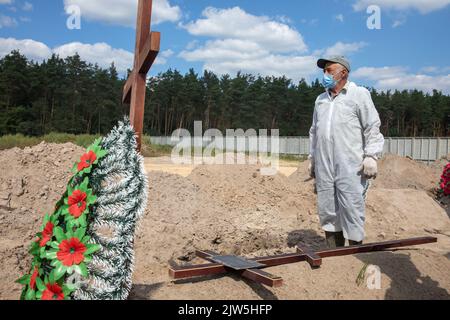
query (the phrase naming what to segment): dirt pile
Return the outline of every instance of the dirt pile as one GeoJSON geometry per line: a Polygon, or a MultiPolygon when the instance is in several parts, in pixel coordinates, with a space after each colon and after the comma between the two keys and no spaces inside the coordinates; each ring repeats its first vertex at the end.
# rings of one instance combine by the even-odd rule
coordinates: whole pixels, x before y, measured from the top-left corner
{"type": "Polygon", "coordinates": [[[392,155],[387,155],[379,160],[379,177],[374,182],[373,186],[376,187],[394,189],[411,189],[431,191],[438,186],[439,177],[442,172],[439,172],[435,167],[420,163],[411,159],[392,155]]]}
{"type": "Polygon", "coordinates": [[[159,232],[168,233],[168,238],[153,239],[152,235],[146,232],[138,233],[145,238],[144,243],[157,241],[157,247],[167,248],[167,251],[161,250],[154,258],[165,263],[171,257],[189,261],[194,257],[195,248],[207,248],[218,251],[236,254],[252,254],[270,251],[277,252],[288,247],[286,240],[291,231],[314,228],[318,231],[318,219],[314,212],[314,205],[307,192],[302,192],[300,186],[290,184],[285,176],[261,176],[258,166],[202,166],[195,169],[188,178],[157,172],[149,174],[150,191],[149,196],[150,201],[146,218],[142,223],[141,231],[153,227],[159,232]]]}
{"type": "MultiPolygon", "coordinates": [[[[143,299],[209,299],[213,297],[224,299],[339,299],[427,298],[449,299],[450,281],[450,263],[446,255],[450,250],[450,228],[449,219],[445,212],[427,193],[435,185],[440,173],[410,160],[396,157],[388,157],[380,162],[380,175],[370,191],[367,201],[367,242],[427,235],[437,236],[440,243],[398,253],[380,253],[327,259],[321,269],[312,271],[306,263],[272,268],[266,271],[282,276],[285,280],[285,286],[276,289],[260,286],[231,277],[212,277],[207,281],[181,282],[173,283],[167,276],[167,262],[171,257],[182,263],[187,262],[196,263],[195,249],[208,249],[222,253],[250,256],[294,251],[296,244],[306,244],[317,249],[325,246],[316,211],[316,198],[313,181],[308,179],[307,162],[300,163],[297,171],[288,177],[281,174],[274,176],[261,176],[259,166],[199,166],[187,177],[160,171],[154,166],[149,172],[149,203],[137,233],[136,246],[136,265],[132,298],[143,299]],[[365,263],[377,264],[382,269],[382,290],[372,290],[357,286],[354,280],[365,263]]],[[[0,178],[0,266],[2,274],[0,281],[0,298],[18,298],[21,288],[13,281],[29,268],[30,260],[27,249],[45,213],[49,212],[64,190],[72,166],[85,150],[70,144],[59,145],[42,144],[32,148],[7,150],[0,152],[0,164],[2,171],[0,178]]]]}
{"type": "Polygon", "coordinates": [[[0,298],[17,298],[20,294],[20,286],[13,283],[16,279],[28,270],[32,258],[27,252],[30,244],[38,230],[43,217],[47,213],[51,213],[54,206],[64,192],[71,175],[70,171],[74,162],[78,160],[84,149],[70,143],[64,144],[52,144],[42,143],[36,146],[23,149],[16,148],[0,151],[0,166],[1,170],[0,181],[0,270],[2,270],[2,276],[0,280],[0,298]]]}

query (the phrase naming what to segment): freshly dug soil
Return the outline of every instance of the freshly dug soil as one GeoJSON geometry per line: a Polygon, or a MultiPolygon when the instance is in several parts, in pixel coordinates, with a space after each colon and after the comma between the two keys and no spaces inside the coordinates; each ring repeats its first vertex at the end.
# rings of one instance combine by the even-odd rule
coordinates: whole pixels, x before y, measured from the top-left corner
{"type": "MultiPolygon", "coordinates": [[[[388,156],[380,161],[380,173],[369,192],[367,203],[367,242],[431,235],[438,237],[438,243],[420,246],[393,252],[382,252],[324,259],[321,269],[312,270],[306,262],[269,268],[265,271],[284,277],[284,285],[279,288],[270,288],[232,276],[217,276],[190,280],[172,281],[168,275],[168,260],[174,258],[179,263],[196,263],[202,261],[195,257],[195,249],[209,249],[220,253],[250,256],[294,252],[296,244],[306,244],[314,249],[325,248],[325,243],[318,219],[313,181],[307,179],[307,162],[301,163],[292,175],[260,176],[260,167],[247,165],[197,166],[192,172],[173,167],[164,160],[158,165],[158,159],[146,159],[149,182],[149,203],[136,235],[136,264],[133,288],[130,299],[404,299],[450,299],[450,223],[448,214],[431,196],[439,180],[439,165],[428,167],[411,160],[394,156],[388,156]],[[365,264],[377,265],[381,271],[381,289],[369,290],[364,281],[361,286],[355,282],[358,274],[365,264]],[[179,171],[190,174],[178,175],[179,171]]],[[[72,144],[42,144],[31,148],[5,150],[0,152],[0,257],[0,299],[18,299],[21,286],[13,282],[28,270],[32,258],[26,251],[34,237],[45,213],[49,212],[64,191],[73,164],[85,150],[72,144]]]]}

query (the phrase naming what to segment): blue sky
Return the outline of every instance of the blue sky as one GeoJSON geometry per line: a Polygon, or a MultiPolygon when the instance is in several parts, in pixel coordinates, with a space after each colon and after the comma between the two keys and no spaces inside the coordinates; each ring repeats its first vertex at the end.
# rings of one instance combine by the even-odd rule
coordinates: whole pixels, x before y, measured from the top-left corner
{"type": "MultiPolygon", "coordinates": [[[[285,75],[295,81],[304,78],[310,81],[321,75],[315,64],[318,57],[329,54],[344,54],[352,61],[352,80],[362,85],[373,86],[379,89],[409,89],[416,88],[430,92],[434,87],[450,95],[450,43],[446,34],[450,27],[450,0],[318,0],[312,1],[274,0],[154,0],[153,30],[162,32],[161,52],[156,65],[152,68],[151,76],[173,67],[185,73],[191,66],[199,73],[206,69],[219,73],[235,73],[239,70],[249,73],[267,75],[285,75]],[[369,29],[366,22],[371,15],[365,10],[374,3],[380,11],[381,29],[369,29]]],[[[16,48],[29,57],[36,60],[46,59],[53,51],[63,57],[78,52],[84,59],[105,67],[114,61],[122,75],[133,63],[135,9],[136,0],[0,0],[0,57],[16,48]],[[81,11],[81,29],[67,29],[66,22],[69,17],[70,6],[75,6],[81,11]]]]}

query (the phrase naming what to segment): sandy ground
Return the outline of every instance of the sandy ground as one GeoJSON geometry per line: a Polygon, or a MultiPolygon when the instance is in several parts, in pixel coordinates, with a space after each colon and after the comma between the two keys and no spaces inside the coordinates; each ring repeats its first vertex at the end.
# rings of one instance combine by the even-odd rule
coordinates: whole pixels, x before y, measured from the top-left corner
{"type": "MultiPolygon", "coordinates": [[[[318,220],[313,181],[307,180],[307,163],[281,162],[280,174],[270,177],[261,176],[259,166],[239,165],[217,166],[201,166],[173,165],[168,157],[146,159],[146,168],[149,179],[149,204],[136,236],[136,264],[133,289],[129,299],[427,299],[450,299],[450,214],[431,197],[443,166],[442,162],[428,167],[405,158],[389,156],[380,161],[380,175],[371,188],[367,201],[367,242],[431,235],[438,238],[438,243],[419,246],[393,252],[382,252],[324,259],[321,269],[312,270],[306,262],[269,268],[265,270],[284,278],[284,285],[279,288],[271,288],[232,276],[215,276],[189,280],[172,281],[168,276],[167,261],[174,257],[180,264],[200,262],[194,255],[195,249],[210,249],[221,253],[248,256],[294,252],[296,244],[306,244],[316,249],[324,248],[325,244],[318,220]],[[358,287],[355,278],[366,263],[378,266],[381,271],[381,288],[371,290],[364,283],[358,287]]],[[[30,259],[27,249],[45,213],[49,212],[63,191],[73,163],[83,154],[83,149],[71,144],[43,144],[30,148],[0,151],[0,267],[0,299],[17,299],[21,288],[13,281],[29,269],[30,259]]]]}

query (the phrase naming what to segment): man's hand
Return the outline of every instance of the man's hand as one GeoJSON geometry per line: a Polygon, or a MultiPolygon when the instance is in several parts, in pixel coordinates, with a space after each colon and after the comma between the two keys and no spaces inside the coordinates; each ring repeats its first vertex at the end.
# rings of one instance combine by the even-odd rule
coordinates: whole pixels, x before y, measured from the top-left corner
{"type": "Polygon", "coordinates": [[[315,169],[314,158],[310,158],[310,161],[308,169],[309,174],[311,178],[315,178],[315,169]]]}
{"type": "Polygon", "coordinates": [[[365,157],[363,162],[360,168],[360,171],[363,171],[364,174],[367,178],[372,179],[376,179],[378,170],[377,167],[377,162],[374,158],[370,157],[365,157]]]}

